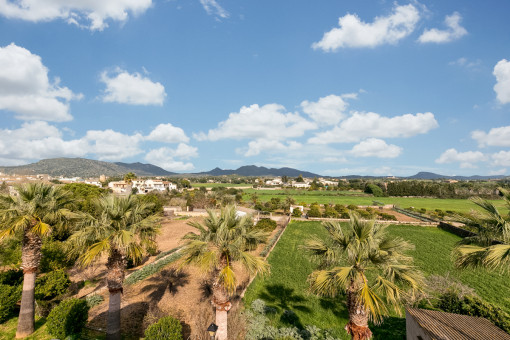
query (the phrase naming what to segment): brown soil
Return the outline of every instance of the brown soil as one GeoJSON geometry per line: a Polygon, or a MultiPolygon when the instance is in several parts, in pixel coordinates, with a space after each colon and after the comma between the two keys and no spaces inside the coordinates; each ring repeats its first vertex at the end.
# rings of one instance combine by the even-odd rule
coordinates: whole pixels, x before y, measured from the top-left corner
{"type": "Polygon", "coordinates": [[[392,215],[396,217],[398,221],[405,222],[420,222],[420,221],[416,219],[392,210],[385,209],[381,211],[384,213],[386,213],[392,215]]]}
{"type": "MultiPolygon", "coordinates": [[[[125,286],[121,306],[121,321],[124,337],[128,339],[137,339],[143,336],[144,331],[147,326],[163,316],[170,315],[182,320],[185,339],[190,336],[194,339],[209,339],[206,330],[209,324],[214,321],[214,311],[210,301],[210,278],[197,268],[188,266],[181,267],[182,261],[177,261],[152,276],[133,285],[125,286]]],[[[161,232],[157,239],[159,250],[164,251],[170,250],[180,245],[182,236],[196,229],[186,224],[190,220],[175,220],[165,219],[162,223],[161,232]]],[[[88,286],[79,291],[78,296],[83,296],[95,291],[104,297],[104,302],[89,311],[89,328],[105,330],[108,305],[108,293],[106,289],[99,289],[105,285],[102,278],[99,283],[88,286]]],[[[72,281],[89,280],[95,277],[103,278],[106,270],[104,262],[84,270],[75,269],[71,276],[72,281]]],[[[247,273],[242,272],[239,268],[235,268],[238,278],[238,292],[247,284],[249,278],[247,273]]],[[[235,315],[240,297],[233,297],[234,306],[229,314],[235,315]]],[[[145,263],[153,262],[155,257],[151,257],[145,263]]],[[[193,218],[197,221],[202,218],[193,218]]]]}

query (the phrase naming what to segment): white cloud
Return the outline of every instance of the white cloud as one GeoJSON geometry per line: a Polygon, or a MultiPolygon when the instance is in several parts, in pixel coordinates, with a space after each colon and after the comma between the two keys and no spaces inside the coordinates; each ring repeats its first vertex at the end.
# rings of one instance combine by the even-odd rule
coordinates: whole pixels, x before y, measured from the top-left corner
{"type": "Polygon", "coordinates": [[[82,139],[89,143],[90,143],[89,152],[96,154],[100,160],[119,160],[136,155],[142,152],[138,144],[143,140],[143,136],[137,133],[133,135],[128,135],[108,129],[106,130],[91,130],[87,131],[86,136],[82,139]]]}
{"type": "Polygon", "coordinates": [[[395,6],[391,14],[384,17],[376,17],[372,23],[363,23],[357,15],[349,14],[339,18],[339,28],[334,28],[330,31],[325,33],[321,41],[312,44],[313,49],[321,49],[327,52],[335,51],[344,47],[374,47],[385,44],[395,44],[400,40],[406,37],[414,31],[416,25],[420,19],[420,14],[417,8],[411,4],[400,6],[395,6]]]}
{"type": "Polygon", "coordinates": [[[449,28],[446,30],[440,30],[435,28],[428,30],[424,30],[423,34],[417,39],[421,43],[446,43],[458,39],[462,37],[468,33],[466,29],[460,25],[462,18],[458,12],[454,12],[451,16],[446,16],[445,21],[445,25],[449,28]]]}
{"type": "Polygon", "coordinates": [[[320,160],[321,162],[332,163],[346,163],[349,161],[344,157],[340,157],[328,156],[326,157],[325,157],[320,160]]]}
{"type": "Polygon", "coordinates": [[[0,157],[2,160],[2,165],[15,165],[24,164],[31,159],[36,159],[62,157],[82,157],[88,152],[88,144],[82,140],[78,140],[64,141],[61,137],[61,132],[54,126],[42,121],[24,122],[21,127],[17,129],[0,129],[0,157]]]}
{"type": "Polygon", "coordinates": [[[185,162],[176,160],[175,158],[181,158],[186,159],[198,156],[197,148],[184,144],[179,144],[178,149],[175,149],[164,147],[158,149],[154,149],[148,152],[145,158],[148,162],[159,166],[169,171],[186,171],[194,169],[194,165],[189,162],[185,162]]]}
{"type": "Polygon", "coordinates": [[[316,124],[305,119],[296,113],[288,113],[282,105],[276,104],[267,104],[261,107],[257,103],[248,107],[243,106],[239,112],[230,113],[228,119],[219,123],[217,128],[209,130],[207,134],[204,133],[194,134],[194,137],[199,140],[207,140],[216,141],[222,139],[259,139],[280,140],[302,136],[307,130],[316,129],[316,124]]]}
{"type": "Polygon", "coordinates": [[[402,148],[398,146],[394,145],[389,145],[383,140],[374,138],[370,138],[365,140],[354,146],[351,152],[354,156],[359,157],[367,157],[390,158],[395,158],[399,156],[402,152],[402,148]]]}
{"type": "Polygon", "coordinates": [[[215,15],[217,17],[222,18],[224,19],[229,17],[229,13],[223,8],[218,4],[216,0],[200,0],[200,2],[207,13],[207,14],[211,15],[215,15]]]}
{"type": "Polygon", "coordinates": [[[510,165],[510,151],[499,151],[499,152],[492,155],[491,156],[492,161],[494,166],[500,166],[509,167],[510,165]]]}
{"type": "Polygon", "coordinates": [[[286,144],[282,142],[276,140],[262,139],[257,139],[248,143],[248,148],[244,153],[242,149],[238,149],[238,153],[243,153],[246,157],[258,155],[262,152],[267,151],[271,153],[278,153],[287,152],[300,149],[302,145],[299,142],[291,141],[286,144]]]}
{"type": "Polygon", "coordinates": [[[33,22],[41,22],[50,21],[58,19],[64,20],[71,24],[75,24],[81,27],[85,27],[91,30],[102,30],[109,25],[105,22],[108,20],[124,22],[128,19],[129,15],[137,15],[146,11],[152,4],[152,0],[109,0],[105,1],[89,0],[69,1],[71,0],[0,0],[0,14],[7,18],[14,19],[20,19],[33,22]]]}
{"type": "Polygon", "coordinates": [[[79,99],[83,95],[76,95],[66,87],[60,87],[58,78],[52,84],[48,77],[48,70],[42,63],[41,58],[37,55],[33,54],[28,50],[13,43],[5,47],[0,47],[0,110],[12,111],[17,119],[28,120],[69,121],[72,117],[69,111],[69,101],[73,99],[79,99]]]}
{"type": "Polygon", "coordinates": [[[471,133],[471,137],[477,141],[480,147],[491,146],[495,146],[510,147],[510,126],[505,126],[503,127],[493,128],[487,133],[480,130],[476,130],[471,133]]]}
{"type": "Polygon", "coordinates": [[[502,59],[495,65],[493,73],[496,78],[496,84],[494,87],[494,91],[496,92],[498,101],[503,104],[510,103],[510,62],[505,59],[502,59]]]}
{"type": "Polygon", "coordinates": [[[341,143],[347,143],[358,142],[365,138],[398,138],[396,137],[406,138],[425,133],[439,126],[433,114],[429,112],[425,113],[407,114],[390,118],[381,116],[379,114],[371,112],[366,113],[354,112],[349,118],[343,121],[339,125],[328,131],[317,133],[316,136],[309,139],[310,143],[318,144],[341,143]]]}
{"type": "MultiPolygon", "coordinates": [[[[349,104],[343,99],[343,96],[331,95],[327,95],[329,96],[319,98],[318,102],[311,102],[306,100],[301,103],[302,110],[312,118],[316,122],[320,125],[334,125],[338,123],[341,119],[345,117],[345,112],[349,104]]],[[[347,94],[348,98],[353,98],[352,94],[347,94]]]]}
{"type": "Polygon", "coordinates": [[[146,138],[147,140],[168,143],[177,143],[182,142],[186,143],[189,142],[189,137],[185,133],[182,128],[176,127],[169,123],[165,124],[159,124],[146,138]]]}
{"type": "Polygon", "coordinates": [[[459,152],[455,149],[451,148],[442,153],[439,158],[434,161],[439,164],[454,163],[460,163],[460,168],[476,168],[476,163],[486,161],[487,157],[483,153],[479,151],[475,151],[459,152]]]}
{"type": "Polygon", "coordinates": [[[101,81],[106,84],[105,94],[103,97],[103,102],[114,102],[135,105],[163,105],[166,95],[164,86],[158,82],[154,82],[138,73],[131,74],[126,71],[119,69],[117,69],[111,78],[106,71],[101,74],[101,81]]]}
{"type": "Polygon", "coordinates": [[[493,176],[504,175],[507,173],[507,169],[505,168],[502,169],[489,171],[489,175],[493,176]]]}
{"type": "Polygon", "coordinates": [[[466,58],[465,57],[461,57],[456,60],[449,63],[449,65],[454,65],[467,68],[468,69],[475,69],[479,67],[482,63],[481,60],[478,59],[474,61],[470,61],[466,58]]]}

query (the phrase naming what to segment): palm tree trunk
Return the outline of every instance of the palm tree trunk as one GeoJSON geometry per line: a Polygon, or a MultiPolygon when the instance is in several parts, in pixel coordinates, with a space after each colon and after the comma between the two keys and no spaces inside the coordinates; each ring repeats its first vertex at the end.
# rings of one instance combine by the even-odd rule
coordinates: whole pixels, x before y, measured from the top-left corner
{"type": "Polygon", "coordinates": [[[365,307],[358,298],[358,293],[359,289],[356,289],[356,284],[352,281],[347,290],[347,304],[349,316],[349,323],[345,326],[345,330],[350,334],[353,340],[367,340],[372,337],[372,333],[368,326],[368,315],[367,311],[365,307]]]}
{"type": "Polygon", "coordinates": [[[215,322],[218,327],[216,334],[216,340],[227,340],[228,334],[228,318],[227,314],[232,305],[231,304],[229,296],[223,286],[222,286],[217,282],[213,284],[213,296],[212,303],[216,310],[216,320],[215,322]]]}
{"type": "Polygon", "coordinates": [[[34,332],[35,328],[35,297],[34,299],[35,291],[35,286],[36,272],[28,272],[24,271],[23,289],[19,317],[16,335],[16,338],[23,338],[28,336],[34,332]]]}
{"type": "Polygon", "coordinates": [[[109,306],[107,322],[107,340],[121,340],[121,296],[123,291],[124,271],[126,263],[125,258],[121,252],[114,248],[112,248],[109,255],[107,265],[108,272],[107,275],[107,285],[110,294],[109,299],[109,306]]]}
{"type": "Polygon", "coordinates": [[[109,303],[109,307],[107,321],[107,340],[121,340],[121,319],[120,315],[121,305],[121,291],[112,292],[110,289],[109,303]]]}
{"type": "Polygon", "coordinates": [[[20,311],[16,335],[16,338],[23,338],[33,333],[35,329],[35,283],[38,267],[40,263],[42,242],[40,236],[29,231],[26,231],[23,238],[22,249],[22,267],[24,274],[23,288],[20,311]]]}

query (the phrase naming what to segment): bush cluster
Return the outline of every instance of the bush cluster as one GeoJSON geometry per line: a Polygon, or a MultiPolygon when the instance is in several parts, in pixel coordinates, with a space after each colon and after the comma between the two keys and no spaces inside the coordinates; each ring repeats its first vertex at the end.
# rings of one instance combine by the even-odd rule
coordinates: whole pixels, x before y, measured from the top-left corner
{"type": "Polygon", "coordinates": [[[145,340],[182,340],[182,326],[180,321],[170,316],[167,316],[160,319],[155,323],[151,325],[146,329],[145,334],[145,340]]]}
{"type": "Polygon", "coordinates": [[[15,309],[17,301],[21,298],[21,293],[22,291],[21,286],[12,286],[4,284],[0,284],[0,323],[6,321],[13,313],[15,309]]]}
{"type": "Polygon", "coordinates": [[[255,226],[256,229],[267,231],[273,231],[277,226],[276,220],[275,222],[274,220],[267,218],[263,218],[259,220],[255,226]]]}
{"type": "Polygon", "coordinates": [[[62,270],[57,270],[46,274],[46,275],[38,277],[35,284],[35,296],[36,300],[50,300],[65,293],[71,282],[68,275],[62,270]]]}
{"type": "Polygon", "coordinates": [[[59,339],[65,339],[69,336],[79,334],[87,322],[89,308],[85,300],[77,299],[63,300],[57,307],[52,310],[48,316],[46,324],[49,333],[59,339]]]}
{"type": "Polygon", "coordinates": [[[294,209],[292,213],[292,217],[298,217],[298,218],[302,216],[302,213],[301,209],[296,209],[298,208],[294,209]]]}

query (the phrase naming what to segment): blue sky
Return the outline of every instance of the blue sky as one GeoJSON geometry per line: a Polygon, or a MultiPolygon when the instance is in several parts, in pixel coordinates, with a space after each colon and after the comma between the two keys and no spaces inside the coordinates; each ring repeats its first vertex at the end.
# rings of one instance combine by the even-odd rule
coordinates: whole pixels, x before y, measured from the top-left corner
{"type": "Polygon", "coordinates": [[[274,167],[287,166],[331,176],[355,174],[408,176],[424,170],[447,175],[510,175],[510,1],[446,1],[400,2],[360,0],[280,1],[248,0],[106,0],[0,0],[0,165],[18,165],[52,157],[81,157],[110,161],[153,163],[174,172],[194,172],[252,164],[274,167]]]}

